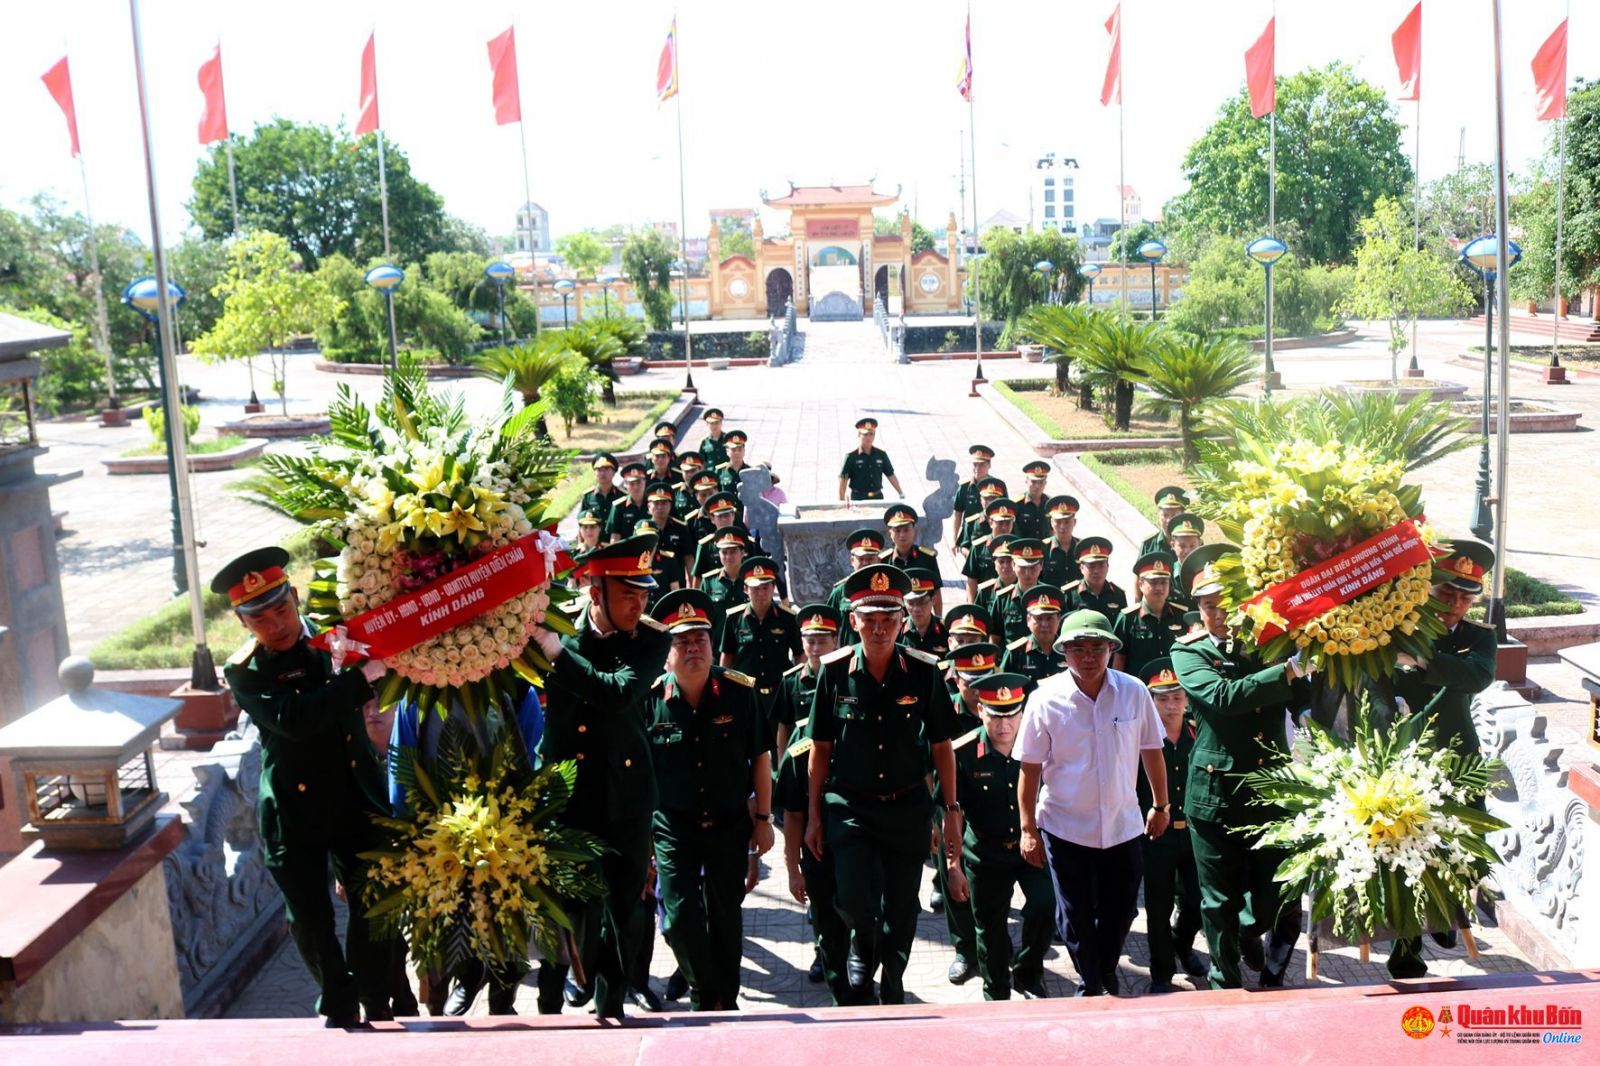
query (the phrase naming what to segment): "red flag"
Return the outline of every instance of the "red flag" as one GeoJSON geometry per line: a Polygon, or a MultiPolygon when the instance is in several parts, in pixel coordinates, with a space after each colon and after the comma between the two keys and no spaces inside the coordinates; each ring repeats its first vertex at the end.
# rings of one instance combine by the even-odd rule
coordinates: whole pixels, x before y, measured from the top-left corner
{"type": "Polygon", "coordinates": [[[1398,70],[1400,89],[1399,100],[1420,100],[1422,5],[1420,0],[1391,36],[1392,48],[1398,70]]]}
{"type": "Polygon", "coordinates": [[[1566,117],[1566,64],[1568,21],[1564,20],[1538,50],[1531,64],[1535,85],[1537,117],[1540,121],[1566,117]]]}
{"type": "Polygon", "coordinates": [[[965,40],[963,60],[958,77],[958,92],[967,102],[972,102],[973,72],[970,25],[970,13],[965,24],[965,40]]]}
{"type": "Polygon", "coordinates": [[[1245,53],[1245,62],[1248,87],[1253,117],[1260,118],[1275,111],[1275,16],[1269,20],[1263,33],[1245,53]]]}
{"type": "Polygon", "coordinates": [[[656,87],[658,103],[662,103],[669,98],[677,94],[679,88],[676,43],[676,27],[675,16],[658,60],[657,81],[656,87]]]}
{"type": "Polygon", "coordinates": [[[519,89],[513,26],[488,42],[488,52],[492,75],[492,92],[496,123],[502,125],[521,121],[519,89]]]}
{"type": "Polygon", "coordinates": [[[1111,38],[1110,52],[1102,87],[1101,102],[1104,107],[1113,103],[1122,104],[1122,95],[1120,77],[1120,2],[1104,25],[1111,38]]]}
{"type": "Polygon", "coordinates": [[[362,52],[360,70],[359,116],[354,132],[357,137],[379,129],[380,125],[375,58],[375,32],[370,35],[362,52]]]}
{"type": "Polygon", "coordinates": [[[205,145],[228,139],[229,132],[226,114],[222,66],[219,42],[210,58],[199,67],[198,84],[204,98],[204,105],[198,128],[199,143],[205,145]]]}
{"type": "Polygon", "coordinates": [[[45,86],[64,114],[69,131],[72,157],[77,157],[80,153],[79,141],[69,67],[67,57],[63,56],[61,60],[50,68],[42,77],[45,86]]]}

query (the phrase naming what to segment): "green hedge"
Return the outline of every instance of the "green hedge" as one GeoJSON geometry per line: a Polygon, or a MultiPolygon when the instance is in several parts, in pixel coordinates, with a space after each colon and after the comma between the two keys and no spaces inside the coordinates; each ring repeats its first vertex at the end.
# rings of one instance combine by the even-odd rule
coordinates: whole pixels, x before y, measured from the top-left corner
{"type": "Polygon", "coordinates": [[[1079,456],[1080,461],[1150,521],[1159,527],[1159,512],[1151,498],[1136,489],[1116,471],[1118,467],[1182,463],[1181,449],[1172,448],[1148,448],[1086,453],[1079,456]]]}
{"type": "MultiPolygon", "coordinates": [[[[1520,619],[1578,614],[1584,611],[1582,603],[1550,584],[1509,566],[1505,572],[1506,615],[1508,619],[1520,619]]],[[[1487,608],[1481,604],[1469,610],[1469,617],[1482,621],[1487,608]]]]}
{"type": "MultiPolygon", "coordinates": [[[[697,362],[713,358],[769,358],[770,348],[766,331],[759,320],[753,320],[751,333],[694,333],[693,338],[694,357],[697,362]]],[[[650,360],[675,360],[684,358],[685,344],[683,332],[674,331],[649,331],[646,336],[645,359],[650,360]]]]}

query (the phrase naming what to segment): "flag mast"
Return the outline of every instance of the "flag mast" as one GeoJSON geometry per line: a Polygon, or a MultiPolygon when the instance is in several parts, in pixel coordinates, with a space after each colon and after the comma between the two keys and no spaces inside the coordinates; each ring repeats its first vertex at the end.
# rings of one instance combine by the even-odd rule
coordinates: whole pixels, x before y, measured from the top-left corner
{"type": "Polygon", "coordinates": [[[964,44],[963,77],[957,85],[968,105],[969,118],[968,143],[967,147],[970,154],[971,184],[973,215],[974,253],[969,261],[976,264],[971,268],[974,296],[975,371],[970,396],[977,396],[977,385],[985,381],[982,362],[983,347],[982,339],[981,288],[982,253],[981,242],[981,216],[977,205],[975,110],[973,102],[973,69],[971,47],[971,6],[969,1],[967,7],[964,44]]]}
{"type": "Polygon", "coordinates": [[[687,282],[688,276],[687,244],[688,240],[684,159],[681,85],[678,80],[678,39],[676,33],[676,14],[674,13],[672,33],[674,92],[677,102],[675,107],[680,201],[680,254],[682,266],[680,277],[680,301],[683,317],[685,344],[686,376],[683,391],[699,395],[692,376],[693,357],[687,282]]]}
{"type": "MultiPolygon", "coordinates": [[[[1552,352],[1545,376],[1546,383],[1566,383],[1566,374],[1559,361],[1559,326],[1561,315],[1561,261],[1563,242],[1563,228],[1566,150],[1568,120],[1563,103],[1562,113],[1557,120],[1559,124],[1558,141],[1558,178],[1556,196],[1556,221],[1554,251],[1554,300],[1552,308],[1552,352]]],[[[1570,26],[1570,0],[1567,1],[1562,27],[1570,26]]],[[[1563,76],[1562,89],[1565,93],[1565,65],[1563,62],[1563,76]]]]}

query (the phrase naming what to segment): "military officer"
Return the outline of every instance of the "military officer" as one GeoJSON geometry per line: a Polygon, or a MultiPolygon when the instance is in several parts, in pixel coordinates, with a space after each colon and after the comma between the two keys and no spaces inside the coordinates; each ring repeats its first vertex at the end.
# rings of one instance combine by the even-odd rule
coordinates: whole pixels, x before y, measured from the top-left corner
{"type": "Polygon", "coordinates": [[[989,476],[989,471],[994,455],[993,449],[983,444],[971,444],[968,449],[972,467],[972,478],[959,484],[954,501],[951,521],[950,542],[953,548],[957,548],[964,543],[963,533],[967,517],[981,512],[983,502],[979,497],[978,484],[989,476]]]}
{"type": "Polygon", "coordinates": [[[1222,585],[1213,566],[1218,555],[1239,550],[1224,543],[1195,550],[1184,563],[1206,631],[1181,637],[1170,649],[1174,669],[1188,697],[1197,729],[1189,764],[1185,801],[1202,900],[1202,920],[1211,958],[1210,983],[1213,988],[1241,988],[1241,913],[1248,893],[1254,926],[1268,930],[1261,973],[1262,987],[1281,987],[1301,928],[1301,902],[1273,877],[1286,854],[1281,847],[1253,847],[1254,835],[1247,828],[1273,821],[1282,809],[1259,805],[1240,779],[1244,774],[1286,759],[1285,712],[1303,706],[1309,694],[1308,670],[1296,656],[1270,666],[1236,644],[1222,600],[1222,585]]]}
{"type": "Polygon", "coordinates": [[[808,716],[821,665],[821,658],[837,649],[844,618],[837,609],[821,602],[801,606],[794,614],[800,630],[801,660],[784,672],[781,678],[772,716],[776,737],[775,749],[781,752],[787,748],[799,721],[808,716]]]}
{"type": "MultiPolygon", "coordinates": [[[[1465,617],[1481,593],[1487,576],[1497,562],[1493,548],[1481,542],[1463,537],[1452,542],[1450,554],[1435,561],[1436,580],[1431,596],[1445,607],[1438,616],[1449,630],[1435,642],[1428,657],[1420,660],[1406,654],[1398,655],[1394,689],[1413,712],[1430,716],[1435,746],[1452,749],[1464,756],[1480,755],[1479,737],[1471,715],[1471,700],[1495,680],[1498,642],[1494,628],[1465,617]]],[[[1421,938],[1396,938],[1387,965],[1393,978],[1424,977],[1428,971],[1421,953],[1421,938]]],[[[1446,947],[1454,947],[1457,932],[1453,929],[1433,934],[1446,947]]],[[[1481,797],[1474,805],[1483,808],[1481,797]]]]}
{"type": "Polygon", "coordinates": [[[672,638],[666,672],[655,681],[644,704],[644,720],[660,795],[652,823],[659,895],[664,908],[662,930],[688,983],[693,1010],[737,1010],[742,950],[742,915],[748,853],[764,853],[772,847],[770,732],[750,676],[712,664],[712,603],[700,590],[680,590],[662,599],[652,614],[672,638]],[[746,802],[754,795],[754,812],[746,802]]]}
{"type": "Polygon", "coordinates": [[[1025,492],[1015,500],[1017,511],[1015,530],[1020,537],[1032,539],[1043,539],[1047,533],[1049,524],[1045,515],[1046,509],[1045,487],[1050,471],[1050,464],[1042,459],[1026,463],[1023,469],[1025,480],[1025,492]]]}
{"type": "Polygon", "coordinates": [[[1021,595],[1028,633],[1008,644],[1001,668],[1005,672],[1024,676],[1027,680],[1026,687],[1030,693],[1041,680],[1067,670],[1067,663],[1055,645],[1060,623],[1063,600],[1061,592],[1058,588],[1040,583],[1021,595]]]}
{"type": "Polygon", "coordinates": [[[716,543],[718,532],[729,528],[743,528],[736,520],[737,500],[729,494],[719,492],[709,497],[701,508],[711,528],[697,539],[691,573],[696,582],[721,564],[716,543]]]}
{"type": "Polygon", "coordinates": [[[1044,552],[1043,541],[1029,538],[1017,538],[1010,542],[1009,550],[1016,572],[1016,583],[1008,589],[996,594],[991,614],[1002,631],[1004,641],[1008,644],[1029,633],[1025,599],[1026,594],[1040,583],[1044,552]]]}
{"type": "Polygon", "coordinates": [[[995,477],[988,477],[978,482],[977,488],[979,503],[977,510],[966,515],[963,520],[963,527],[958,543],[959,549],[969,549],[975,539],[991,532],[987,520],[985,510],[992,501],[1006,497],[1007,489],[1004,481],[995,477]]]}
{"type": "Polygon", "coordinates": [[[988,614],[978,604],[969,603],[956,605],[946,612],[943,619],[948,636],[950,648],[954,649],[969,644],[989,641],[991,632],[991,624],[988,614]]]}
{"type": "Polygon", "coordinates": [[[995,576],[977,586],[975,603],[985,611],[992,623],[992,636],[997,640],[1001,639],[1002,629],[997,612],[997,600],[1016,584],[1016,574],[1010,546],[1016,538],[1011,534],[990,534],[985,547],[994,566],[995,576]]]}
{"type": "Polygon", "coordinates": [[[647,453],[648,465],[646,469],[647,481],[662,481],[670,483],[674,480],[673,469],[677,461],[673,445],[670,441],[664,438],[657,438],[648,446],[647,453]]]}
{"type": "Polygon", "coordinates": [[[714,473],[702,469],[687,480],[694,502],[694,507],[680,517],[689,526],[695,543],[714,528],[705,510],[707,503],[718,490],[718,483],[714,473]]]}
{"type": "Polygon", "coordinates": [[[602,452],[595,455],[592,466],[596,484],[594,488],[584,494],[579,505],[580,511],[592,511],[603,515],[608,514],[612,503],[625,495],[624,490],[615,483],[618,466],[615,456],[609,453],[602,452]]]}
{"type": "Polygon", "coordinates": [[[1186,511],[1174,517],[1168,524],[1168,536],[1172,546],[1175,571],[1169,598],[1174,604],[1183,606],[1186,610],[1193,605],[1193,598],[1182,574],[1182,565],[1192,552],[1201,545],[1205,529],[1204,520],[1186,511]]]}
{"type": "Polygon", "coordinates": [[[694,478],[704,471],[704,461],[698,452],[686,452],[679,459],[678,468],[679,480],[671,486],[673,491],[672,506],[673,515],[687,522],[687,516],[697,510],[699,504],[694,489],[694,478]]]}
{"type": "Polygon", "coordinates": [[[211,582],[211,592],[226,596],[250,637],[226,663],[224,673],[236,701],[259,729],[263,751],[257,816],[266,868],[283,893],[290,934],[319,991],[316,1008],[328,1027],[360,1027],[364,1006],[367,1022],[392,1019],[388,970],[396,944],[375,937],[357,905],[349,908],[344,949],[339,942],[328,881],[330,862],[336,878],[354,893],[366,883],[366,862],[360,855],[383,844],[370,816],[389,814],[383,774],[368,736],[363,709],[388,669],[378,658],[336,672],[329,653],[314,647],[287,573],[288,553],[276,546],[249,551],[223,567],[211,582]]]}
{"type": "Polygon", "coordinates": [[[1117,617],[1127,606],[1127,593],[1107,578],[1112,544],[1107,538],[1089,537],[1080,541],[1077,557],[1082,576],[1081,580],[1064,587],[1068,601],[1066,607],[1068,611],[1091,609],[1109,618],[1117,617]]]}
{"type": "MultiPolygon", "coordinates": [[[[885,544],[885,536],[881,531],[868,527],[862,527],[851,532],[846,539],[849,562],[851,573],[875,563],[885,544]]],[[[826,602],[840,612],[842,618],[847,618],[849,607],[844,590],[849,574],[832,585],[826,602]]],[[[842,628],[841,643],[847,645],[858,643],[858,636],[850,626],[846,623],[842,628]]]]}
{"type": "MultiPolygon", "coordinates": [[[[578,550],[587,551],[599,546],[602,542],[605,517],[601,512],[587,508],[580,508],[576,518],[578,533],[578,550]]],[[[571,587],[578,588],[581,584],[580,579],[570,578],[571,587]]]]}
{"type": "Polygon", "coordinates": [[[998,498],[991,501],[983,508],[982,513],[989,529],[987,533],[972,540],[968,547],[968,552],[962,571],[967,583],[968,600],[973,601],[976,597],[979,586],[996,576],[992,548],[995,538],[1012,535],[1017,506],[1010,499],[998,498]]]}
{"type": "MultiPolygon", "coordinates": [[[[947,970],[947,980],[954,985],[962,985],[978,974],[978,951],[971,899],[959,900],[949,898],[948,867],[942,860],[947,846],[943,836],[943,813],[936,811],[933,821],[933,856],[935,864],[935,880],[931,896],[932,909],[943,912],[954,956],[947,970]]],[[[979,680],[997,671],[1001,650],[985,641],[965,644],[951,653],[947,680],[956,712],[954,736],[966,735],[981,725],[977,686],[979,680]]],[[[951,848],[959,847],[959,841],[951,844],[951,848]]]]}
{"type": "Polygon", "coordinates": [[[937,593],[936,577],[933,571],[917,566],[906,571],[911,579],[911,588],[906,597],[907,616],[900,641],[908,647],[943,658],[949,650],[949,637],[943,623],[934,609],[934,603],[937,593]]]}
{"type": "Polygon", "coordinates": [[[730,526],[717,532],[712,543],[718,552],[719,567],[703,576],[699,586],[712,599],[714,606],[714,646],[720,646],[724,619],[727,612],[747,600],[744,584],[739,577],[749,546],[745,531],[740,526],[730,526]]]}
{"type": "Polygon", "coordinates": [[[936,582],[934,597],[934,609],[943,612],[942,577],[935,549],[917,544],[917,531],[918,513],[909,504],[897,503],[885,508],[884,517],[890,543],[879,555],[879,561],[904,569],[924,568],[933,572],[936,582]]]}
{"type": "MultiPolygon", "coordinates": [[[[681,563],[672,552],[662,549],[660,539],[651,557],[652,574],[656,582],[656,587],[651,589],[647,602],[647,609],[653,608],[656,603],[668,593],[683,586],[683,576],[681,563]]],[[[660,531],[652,521],[646,519],[640,521],[635,528],[635,534],[650,534],[659,536],[660,531]]]]}
{"type": "Polygon", "coordinates": [[[660,481],[648,486],[646,491],[647,517],[657,530],[658,550],[670,558],[679,561],[680,565],[687,562],[690,549],[694,546],[688,526],[674,515],[674,493],[671,487],[660,481]]]}
{"type": "Polygon", "coordinates": [[[664,440],[671,448],[676,449],[678,432],[675,422],[663,420],[657,423],[653,428],[652,437],[657,440],[664,440]]]}
{"type": "MultiPolygon", "coordinates": [[[[783,750],[774,787],[774,801],[783,809],[784,848],[790,894],[797,902],[806,905],[813,932],[816,953],[807,977],[813,984],[825,981],[835,1006],[850,1003],[850,990],[844,974],[850,934],[835,904],[836,888],[833,851],[829,850],[818,857],[803,845],[809,810],[809,763],[812,740],[803,734],[783,750]]],[[[810,719],[803,717],[794,725],[802,734],[810,719]]]]}
{"type": "MultiPolygon", "coordinates": [[[[571,801],[560,816],[572,826],[594,833],[612,849],[599,860],[606,889],[604,897],[585,904],[567,904],[585,974],[591,977],[597,1014],[603,1018],[622,1018],[628,968],[649,928],[637,905],[646,884],[652,815],[658,797],[642,710],[653,682],[661,675],[669,644],[659,626],[645,615],[645,605],[655,581],[651,571],[656,537],[646,533],[578,556],[578,570],[589,584],[570,637],[539,626],[531,637],[552,664],[545,677],[545,730],[538,753],[545,762],[576,760],[578,774],[571,801]]],[[[560,1013],[567,967],[547,960],[539,966],[539,1012],[560,1013]]]]}
{"type": "Polygon", "coordinates": [[[728,610],[720,641],[721,665],[753,678],[763,714],[770,715],[782,677],[802,651],[799,623],[793,610],[775,602],[777,572],[774,560],[764,556],[753,556],[742,561],[738,572],[747,600],[728,610]]]}
{"type": "Polygon", "coordinates": [[[973,683],[982,711],[982,725],[955,741],[958,798],[967,817],[962,852],[968,878],[985,1000],[1008,1000],[1013,986],[1026,999],[1045,998],[1042,967],[1053,936],[1054,892],[1048,871],[1021,859],[1017,784],[1021,765],[1011,754],[1029,681],[1017,673],[992,673],[973,683]],[[1007,920],[1015,888],[1023,890],[1021,948],[1014,955],[1007,920]]]}
{"type": "Polygon", "coordinates": [[[736,429],[725,434],[725,443],[727,459],[714,467],[719,480],[719,489],[737,495],[742,484],[742,472],[750,467],[745,460],[745,455],[748,438],[746,431],[736,429]]]}
{"type": "Polygon", "coordinates": [[[1143,555],[1135,564],[1136,585],[1139,601],[1115,616],[1114,632],[1123,643],[1113,660],[1114,668],[1142,678],[1148,661],[1167,656],[1170,646],[1189,629],[1183,621],[1184,609],[1168,601],[1175,560],[1170,553],[1162,551],[1143,555]]]}
{"type": "Polygon", "coordinates": [[[724,444],[722,427],[724,420],[724,413],[720,408],[710,407],[703,413],[702,418],[707,428],[707,436],[699,443],[699,452],[708,468],[714,468],[728,459],[724,444]]]}
{"type": "Polygon", "coordinates": [[[634,462],[624,466],[620,472],[627,493],[612,501],[606,529],[607,537],[610,541],[621,540],[632,536],[632,531],[639,520],[648,517],[648,507],[645,496],[647,485],[644,465],[634,462]]]}
{"type": "MultiPolygon", "coordinates": [[[[852,1004],[874,1003],[872,974],[882,962],[881,1001],[904,1002],[903,974],[915,936],[919,874],[926,849],[929,795],[924,775],[931,757],[945,807],[944,840],[959,841],[964,827],[954,792],[954,758],[949,744],[955,715],[934,658],[896,644],[910,578],[898,568],[876,564],[855,572],[846,582],[852,625],[861,636],[861,645],[837,651],[826,659],[816,689],[808,729],[812,742],[806,844],[816,858],[834,852],[838,911],[851,935],[846,970],[852,1004]]],[[[951,897],[959,901],[968,895],[958,855],[949,854],[951,897]]]]}
{"type": "Polygon", "coordinates": [[[1079,541],[1074,534],[1079,506],[1078,500],[1070,495],[1055,495],[1045,502],[1045,515],[1050,524],[1051,534],[1044,542],[1046,550],[1042,581],[1063,589],[1069,584],[1081,580],[1082,573],[1077,561],[1079,541]]]}
{"type": "Polygon", "coordinates": [[[883,499],[883,479],[888,480],[902,500],[905,496],[887,453],[874,447],[878,422],[875,418],[865,417],[854,423],[858,433],[858,447],[846,454],[839,477],[839,500],[860,500],[883,499]]]}
{"type": "MultiPolygon", "coordinates": [[[[1193,979],[1205,980],[1209,967],[1193,952],[1194,939],[1201,929],[1201,897],[1183,801],[1189,763],[1195,739],[1195,726],[1187,718],[1188,700],[1166,655],[1147,661],[1140,676],[1150,692],[1164,729],[1163,753],[1172,819],[1167,832],[1157,839],[1144,838],[1144,890],[1152,994],[1173,992],[1172,977],[1178,965],[1193,979]],[[1175,924],[1173,916],[1174,902],[1177,907],[1175,924]]],[[[1141,808],[1148,809],[1153,803],[1150,783],[1141,769],[1137,787],[1141,808]]]]}
{"type": "Polygon", "coordinates": [[[1138,552],[1141,556],[1157,551],[1172,551],[1172,546],[1166,534],[1166,526],[1175,517],[1186,510],[1190,502],[1187,492],[1180,486],[1167,485],[1157,490],[1154,499],[1159,515],[1157,531],[1143,541],[1138,552]]]}

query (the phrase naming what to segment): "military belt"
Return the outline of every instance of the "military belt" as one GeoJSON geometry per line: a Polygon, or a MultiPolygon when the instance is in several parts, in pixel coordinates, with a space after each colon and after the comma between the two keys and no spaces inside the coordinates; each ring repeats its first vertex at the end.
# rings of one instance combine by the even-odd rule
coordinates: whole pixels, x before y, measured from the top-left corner
{"type": "Polygon", "coordinates": [[[1180,818],[1172,821],[1170,827],[1173,829],[1187,829],[1187,820],[1180,818]]]}
{"type": "Polygon", "coordinates": [[[920,791],[926,794],[926,784],[922,781],[918,781],[899,789],[885,793],[874,793],[841,788],[835,790],[847,800],[865,802],[888,803],[903,799],[920,791]]]}
{"type": "Polygon", "coordinates": [[[1000,847],[1010,851],[1019,847],[1019,839],[1007,839],[999,836],[982,834],[974,830],[974,834],[980,845],[1000,847]]]}

